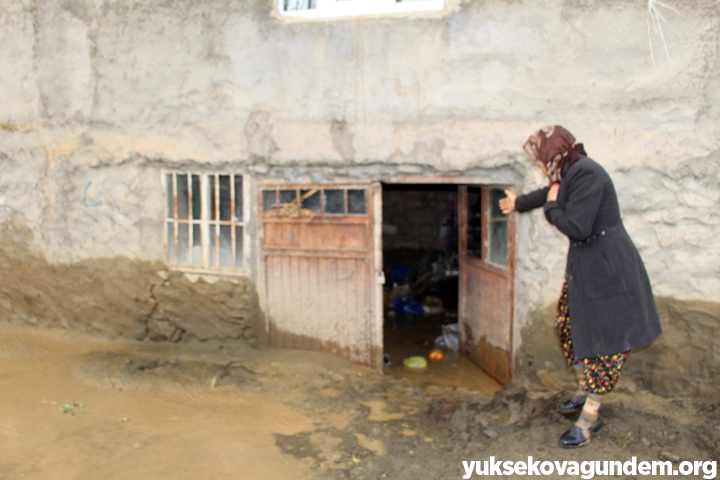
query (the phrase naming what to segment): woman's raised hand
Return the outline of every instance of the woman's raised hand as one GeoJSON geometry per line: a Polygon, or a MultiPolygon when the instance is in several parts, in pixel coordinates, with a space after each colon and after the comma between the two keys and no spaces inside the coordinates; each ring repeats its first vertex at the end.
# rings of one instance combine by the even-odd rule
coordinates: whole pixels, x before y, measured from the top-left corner
{"type": "Polygon", "coordinates": [[[556,201],[558,196],[558,192],[560,187],[560,183],[556,183],[552,184],[548,192],[546,201],[556,201]]]}
{"type": "Polygon", "coordinates": [[[508,189],[505,189],[504,192],[507,196],[499,200],[499,206],[502,212],[507,215],[514,211],[515,211],[515,203],[517,196],[513,192],[508,189]]]}

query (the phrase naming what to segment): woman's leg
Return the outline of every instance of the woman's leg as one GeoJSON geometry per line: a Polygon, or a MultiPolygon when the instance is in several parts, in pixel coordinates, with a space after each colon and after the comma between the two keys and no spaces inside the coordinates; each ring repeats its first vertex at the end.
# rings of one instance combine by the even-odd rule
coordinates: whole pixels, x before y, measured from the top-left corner
{"type": "Polygon", "coordinates": [[[573,427],[566,432],[560,439],[560,446],[568,448],[578,447],[589,443],[591,435],[599,430],[602,426],[602,421],[599,416],[599,409],[605,397],[616,385],[622,366],[627,356],[627,352],[582,360],[584,378],[582,383],[584,389],[588,394],[580,416],[573,427]]]}
{"type": "Polygon", "coordinates": [[[568,365],[574,369],[578,384],[578,388],[571,399],[558,405],[557,408],[561,413],[567,413],[579,410],[585,402],[586,397],[586,393],[583,388],[584,380],[585,379],[583,362],[575,359],[572,344],[571,328],[567,296],[568,294],[568,287],[566,279],[562,288],[560,299],[559,298],[555,326],[555,332],[558,337],[568,365]]]}

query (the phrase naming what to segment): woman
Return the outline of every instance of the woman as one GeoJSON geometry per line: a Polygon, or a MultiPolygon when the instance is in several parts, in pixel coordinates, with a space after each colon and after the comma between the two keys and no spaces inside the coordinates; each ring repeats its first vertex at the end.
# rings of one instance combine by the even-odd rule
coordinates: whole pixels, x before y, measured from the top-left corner
{"type": "Polygon", "coordinates": [[[582,144],[576,144],[573,135],[561,126],[543,128],[531,136],[523,147],[548,177],[550,186],[525,195],[517,196],[505,189],[507,197],[500,200],[500,209],[507,214],[513,211],[523,212],[542,207],[548,221],[570,239],[565,277],[556,320],[556,330],[568,364],[575,369],[580,388],[572,399],[557,406],[560,411],[569,412],[583,408],[578,420],[560,439],[560,447],[571,448],[585,445],[602,426],[598,411],[604,395],[613,390],[628,351],[650,343],[662,332],[646,270],[639,254],[623,225],[614,186],[608,174],[599,164],[587,157],[582,144]]]}

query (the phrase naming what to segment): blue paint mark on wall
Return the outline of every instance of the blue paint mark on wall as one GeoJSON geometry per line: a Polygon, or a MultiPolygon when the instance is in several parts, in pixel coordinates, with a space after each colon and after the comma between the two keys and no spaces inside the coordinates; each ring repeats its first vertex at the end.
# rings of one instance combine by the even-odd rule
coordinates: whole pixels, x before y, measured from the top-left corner
{"type": "Polygon", "coordinates": [[[90,204],[88,203],[87,198],[87,192],[92,183],[93,182],[88,182],[84,190],[83,197],[83,201],[85,206],[88,207],[97,207],[102,205],[102,203],[101,202],[90,204]]]}

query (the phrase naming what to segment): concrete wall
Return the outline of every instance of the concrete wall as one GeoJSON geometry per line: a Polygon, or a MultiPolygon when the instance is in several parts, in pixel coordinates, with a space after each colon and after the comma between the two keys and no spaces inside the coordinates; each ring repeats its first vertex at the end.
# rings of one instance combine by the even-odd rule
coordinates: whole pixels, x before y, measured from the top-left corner
{"type": "MultiPolygon", "coordinates": [[[[717,60],[720,22],[718,1],[669,1],[680,13],[667,12],[664,33],[671,58],[666,59],[658,34],[647,35],[645,1],[544,0],[524,2],[514,0],[448,1],[445,13],[313,22],[281,20],[269,0],[1,0],[0,17],[0,222],[5,224],[3,245],[20,242],[50,268],[76,268],[88,261],[130,262],[141,266],[145,296],[158,271],[171,278],[163,263],[161,173],[165,167],[250,174],[254,183],[272,177],[295,181],[379,179],[398,182],[405,174],[473,176],[478,182],[515,184],[522,192],[544,183],[519,148],[530,133],[545,124],[563,124],[584,142],[589,155],[604,164],[615,180],[627,227],[642,252],[657,296],[690,305],[720,302],[720,144],[720,64],[717,60]],[[18,237],[11,225],[22,225],[25,233],[18,237]]],[[[555,302],[562,278],[566,241],[536,212],[521,216],[515,323],[518,351],[523,350],[523,330],[540,321],[539,313],[555,302]]],[[[201,336],[242,336],[220,310],[223,326],[207,333],[198,322],[182,330],[201,336]]],[[[714,305],[702,326],[719,341],[720,318],[714,305]]],[[[0,306],[6,314],[22,310],[4,286],[0,306]]],[[[712,369],[720,366],[720,352],[700,345],[712,369]]],[[[37,275],[12,284],[17,291],[38,287],[37,275]]],[[[70,313],[76,311],[64,296],[49,302],[70,313]]],[[[165,314],[170,337],[183,320],[165,314]]],[[[251,291],[253,269],[244,277],[232,279],[251,291]]],[[[231,281],[195,279],[211,290],[231,281]]],[[[124,320],[112,332],[123,335],[129,323],[124,320]]]]}

